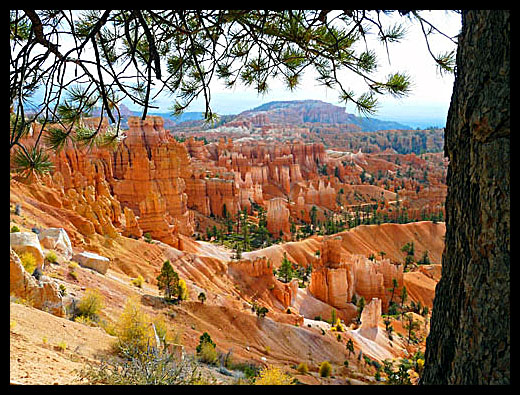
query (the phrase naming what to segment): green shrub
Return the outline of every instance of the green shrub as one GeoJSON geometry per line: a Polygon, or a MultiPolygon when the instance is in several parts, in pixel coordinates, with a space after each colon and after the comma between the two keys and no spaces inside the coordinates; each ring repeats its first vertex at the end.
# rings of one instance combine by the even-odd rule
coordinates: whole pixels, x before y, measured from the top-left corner
{"type": "Polygon", "coordinates": [[[80,323],[89,326],[96,326],[97,324],[90,318],[86,316],[77,316],[74,318],[74,322],[80,323]]]}
{"type": "Polygon", "coordinates": [[[199,344],[196,348],[197,355],[199,353],[200,353],[202,346],[205,343],[210,343],[215,349],[216,345],[212,340],[210,336],[207,332],[205,332],[200,336],[199,340],[199,344]]]}
{"type": "Polygon", "coordinates": [[[67,295],[67,291],[65,286],[62,284],[60,284],[59,287],[59,292],[61,297],[63,297],[67,295]]]}
{"type": "Polygon", "coordinates": [[[321,363],[319,369],[319,373],[320,377],[328,377],[330,376],[332,372],[332,368],[331,364],[327,361],[325,361],[321,363]]]}
{"type": "Polygon", "coordinates": [[[109,321],[104,320],[100,320],[99,325],[106,333],[112,336],[117,336],[115,324],[109,321]]]}
{"type": "Polygon", "coordinates": [[[181,279],[179,279],[178,288],[179,286],[179,294],[178,296],[179,300],[188,300],[189,293],[188,290],[185,280],[181,279]]]}
{"type": "Polygon", "coordinates": [[[268,313],[268,309],[265,306],[261,306],[256,309],[256,315],[259,317],[266,317],[264,316],[268,313]]]}
{"type": "Polygon", "coordinates": [[[77,268],[79,268],[79,264],[77,262],[71,261],[68,265],[69,273],[68,273],[74,280],[78,280],[78,275],[76,271],[77,268]]]}
{"type": "Polygon", "coordinates": [[[58,258],[57,257],[56,253],[53,251],[49,251],[45,257],[46,260],[50,263],[56,263],[58,258]]]}
{"type": "Polygon", "coordinates": [[[32,274],[35,269],[37,265],[36,263],[36,259],[32,253],[27,251],[27,252],[22,253],[19,257],[22,264],[24,268],[28,273],[32,274]]]}
{"type": "Polygon", "coordinates": [[[228,366],[226,366],[228,369],[233,370],[237,370],[243,372],[246,377],[246,378],[250,379],[255,377],[258,376],[259,372],[261,371],[262,367],[250,362],[229,362],[228,366]]]}
{"type": "Polygon", "coordinates": [[[136,357],[138,353],[143,353],[148,349],[149,345],[154,344],[154,337],[151,318],[146,314],[142,310],[138,297],[132,297],[126,303],[123,311],[119,317],[115,325],[115,332],[118,339],[115,346],[120,355],[130,358],[136,357]]]}
{"type": "Polygon", "coordinates": [[[76,316],[82,316],[91,320],[96,321],[98,320],[100,311],[105,307],[104,298],[98,290],[94,289],[87,289],[83,297],[80,301],[77,306],[77,311],[76,316]]]}
{"type": "Polygon", "coordinates": [[[141,289],[144,282],[144,278],[140,275],[138,275],[138,277],[134,279],[132,279],[131,283],[135,286],[141,289]]]}
{"type": "Polygon", "coordinates": [[[14,225],[11,228],[10,233],[20,232],[20,230],[18,226],[14,225]]]}
{"type": "Polygon", "coordinates": [[[309,373],[308,372],[308,365],[305,363],[303,362],[299,364],[296,370],[300,373],[303,374],[309,373]]]}
{"type": "Polygon", "coordinates": [[[259,372],[259,377],[255,379],[254,384],[257,385],[291,385],[295,384],[294,379],[285,373],[279,368],[275,367],[266,367],[259,372]]]}
{"type": "Polygon", "coordinates": [[[67,345],[65,341],[61,340],[63,341],[61,341],[54,347],[57,349],[62,352],[63,352],[67,349],[67,345]]]}
{"type": "Polygon", "coordinates": [[[205,342],[201,344],[200,350],[197,354],[200,361],[209,364],[215,364],[217,360],[217,352],[215,346],[208,342],[205,342]]]}

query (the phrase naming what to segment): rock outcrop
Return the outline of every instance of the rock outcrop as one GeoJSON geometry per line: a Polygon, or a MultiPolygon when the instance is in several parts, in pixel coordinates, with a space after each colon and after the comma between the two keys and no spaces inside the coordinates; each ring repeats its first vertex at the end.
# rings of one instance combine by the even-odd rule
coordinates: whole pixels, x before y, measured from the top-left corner
{"type": "Polygon", "coordinates": [[[58,287],[54,281],[47,278],[39,280],[35,279],[32,275],[25,270],[16,252],[11,247],[10,252],[10,295],[21,298],[27,301],[34,307],[38,309],[43,310],[60,317],[65,317],[65,308],[58,287]]]}
{"type": "Polygon", "coordinates": [[[260,277],[268,275],[273,275],[273,270],[274,268],[269,258],[264,256],[260,256],[253,259],[247,259],[233,260],[228,263],[228,270],[233,271],[247,277],[260,277]]]}
{"type": "Polygon", "coordinates": [[[381,300],[384,311],[388,308],[390,294],[389,290],[392,286],[392,280],[396,279],[399,285],[394,294],[398,294],[403,285],[403,270],[402,265],[394,265],[387,259],[373,261],[361,255],[349,255],[342,253],[342,240],[340,236],[323,240],[320,256],[311,275],[311,281],[309,287],[310,292],[317,298],[337,308],[346,308],[352,299],[353,295],[362,296],[367,300],[375,298],[381,300]]]}
{"type": "Polygon", "coordinates": [[[138,223],[137,219],[133,211],[127,207],[123,207],[123,211],[125,218],[125,225],[124,230],[122,234],[123,236],[128,237],[139,238],[143,236],[143,232],[141,228],[138,223]]]}
{"type": "Polygon", "coordinates": [[[277,300],[281,302],[285,309],[293,304],[295,298],[298,291],[299,285],[298,287],[299,279],[293,279],[288,283],[286,284],[279,281],[275,281],[275,286],[272,291],[273,294],[277,300]]]}
{"type": "Polygon", "coordinates": [[[73,254],[71,242],[66,231],[62,228],[48,228],[40,231],[38,238],[41,245],[46,248],[54,250],[58,252],[62,255],[65,260],[70,260],[73,254]]]}
{"type": "Polygon", "coordinates": [[[282,198],[274,198],[268,201],[266,218],[267,220],[267,229],[274,237],[278,238],[282,234],[286,235],[290,234],[290,227],[289,220],[290,212],[284,199],[282,198]]]}
{"type": "Polygon", "coordinates": [[[120,202],[131,209],[139,218],[138,222],[143,232],[149,232],[152,237],[167,243],[172,241],[171,233],[178,232],[188,235],[193,234],[193,216],[189,211],[187,205],[188,198],[185,192],[185,182],[181,176],[189,176],[191,172],[189,156],[184,145],[174,140],[164,129],[164,123],[161,117],[150,116],[143,120],[137,117],[129,117],[128,121],[129,129],[114,155],[113,170],[114,179],[112,187],[120,202]]]}
{"type": "Polygon", "coordinates": [[[381,300],[377,298],[372,298],[365,306],[361,314],[361,325],[359,329],[359,333],[366,338],[373,340],[377,337],[379,320],[380,320],[382,312],[381,305],[381,300]]]}
{"type": "Polygon", "coordinates": [[[28,252],[32,254],[36,260],[36,264],[38,268],[42,269],[44,262],[44,254],[39,241],[37,234],[32,232],[15,232],[10,234],[10,245],[13,250],[19,255],[23,253],[28,252]]]}
{"type": "Polygon", "coordinates": [[[78,263],[82,266],[96,271],[102,274],[106,274],[110,265],[110,260],[107,258],[94,253],[85,251],[74,255],[72,258],[72,260],[78,263]]]}
{"type": "MultiPolygon", "coordinates": [[[[86,223],[78,223],[78,230],[87,237],[95,233],[114,238],[121,234],[140,238],[143,233],[150,233],[152,237],[178,247],[176,233],[192,236],[194,221],[193,213],[188,210],[188,197],[185,192],[186,186],[184,179],[191,176],[190,158],[184,145],[174,140],[164,128],[162,117],[150,116],[143,120],[137,117],[129,117],[128,124],[129,128],[114,152],[106,148],[94,147],[90,150],[78,148],[69,143],[52,158],[56,168],[51,181],[61,192],[61,198],[64,207],[72,210],[85,219],[86,223]]],[[[85,124],[97,126],[99,118],[84,119],[85,124]]],[[[101,124],[102,133],[107,127],[106,122],[101,124]]]]}

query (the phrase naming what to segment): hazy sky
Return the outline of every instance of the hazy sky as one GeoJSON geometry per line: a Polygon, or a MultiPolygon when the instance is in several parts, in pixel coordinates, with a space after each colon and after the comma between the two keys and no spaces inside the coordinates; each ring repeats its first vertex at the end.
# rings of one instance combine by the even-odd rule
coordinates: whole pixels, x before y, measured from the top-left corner
{"type": "MultiPolygon", "coordinates": [[[[407,34],[401,43],[389,43],[390,65],[385,47],[375,37],[367,39],[368,46],[376,51],[380,65],[376,74],[382,80],[392,72],[400,71],[408,73],[413,81],[412,92],[405,98],[397,99],[387,96],[378,96],[380,108],[374,117],[406,123],[411,126],[428,126],[430,121],[440,126],[444,125],[450,101],[454,79],[453,75],[440,75],[434,62],[427,49],[419,23],[407,23],[407,34]]],[[[212,85],[212,109],[219,114],[236,114],[270,101],[281,100],[295,100],[316,99],[343,106],[338,100],[338,92],[318,85],[314,78],[314,74],[309,69],[304,76],[300,85],[295,91],[291,92],[284,88],[282,83],[271,83],[271,90],[263,96],[257,94],[252,88],[236,87],[230,90],[219,84],[212,85]]],[[[452,38],[461,31],[461,19],[459,14],[439,10],[422,13],[423,17],[452,38]]],[[[436,34],[429,37],[431,51],[435,54],[455,49],[455,45],[446,38],[436,34]]],[[[352,73],[347,73],[344,79],[357,94],[364,93],[367,89],[363,81],[356,79],[352,73]]],[[[204,102],[200,98],[190,106],[187,111],[204,111],[204,102]]],[[[172,103],[169,97],[154,101],[163,109],[167,109],[172,103]]],[[[347,105],[346,112],[357,114],[353,105],[347,105]]],[[[398,16],[391,18],[382,16],[381,20],[406,19],[398,16]]]]}

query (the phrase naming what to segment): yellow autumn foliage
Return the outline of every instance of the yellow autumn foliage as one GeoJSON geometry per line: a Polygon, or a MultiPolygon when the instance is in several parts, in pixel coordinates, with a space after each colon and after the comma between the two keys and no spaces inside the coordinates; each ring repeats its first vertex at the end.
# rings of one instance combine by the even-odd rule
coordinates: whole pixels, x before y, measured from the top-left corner
{"type": "Polygon", "coordinates": [[[280,368],[270,366],[265,368],[260,371],[259,376],[254,383],[256,385],[294,385],[294,380],[289,375],[283,372],[280,368]]]}

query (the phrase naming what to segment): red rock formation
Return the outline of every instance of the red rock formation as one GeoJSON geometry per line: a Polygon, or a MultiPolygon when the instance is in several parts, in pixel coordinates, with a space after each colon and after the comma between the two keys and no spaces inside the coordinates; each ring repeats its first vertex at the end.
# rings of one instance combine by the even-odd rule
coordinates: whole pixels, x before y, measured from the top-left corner
{"type": "Polygon", "coordinates": [[[114,155],[114,181],[113,188],[120,201],[134,211],[139,217],[138,223],[144,232],[149,232],[153,237],[169,243],[174,237],[169,235],[173,231],[188,235],[193,234],[193,216],[188,210],[187,204],[188,198],[185,192],[185,180],[180,176],[189,177],[191,173],[190,160],[185,146],[171,138],[163,127],[163,121],[161,117],[150,116],[144,120],[137,117],[128,117],[129,128],[126,139],[120,144],[114,155]]]}
{"type": "Polygon", "coordinates": [[[279,281],[275,281],[275,286],[272,291],[273,294],[277,300],[281,302],[285,309],[292,305],[297,292],[298,292],[298,279],[292,279],[289,283],[285,284],[279,281]]]}
{"type": "Polygon", "coordinates": [[[188,199],[187,203],[189,208],[197,211],[206,216],[209,216],[211,213],[210,202],[210,198],[207,191],[207,180],[203,178],[198,178],[193,177],[189,178],[185,178],[186,192],[188,199]]]}
{"type": "Polygon", "coordinates": [[[273,276],[273,270],[274,268],[269,258],[264,256],[260,256],[253,259],[249,259],[233,260],[228,263],[228,270],[232,272],[238,273],[244,276],[251,277],[273,276]]]}
{"type": "Polygon", "coordinates": [[[232,216],[236,214],[240,208],[238,202],[238,194],[236,186],[233,180],[228,180],[217,178],[205,179],[206,185],[206,189],[210,207],[211,213],[221,218],[222,216],[224,204],[226,207],[226,211],[232,216]]]}
{"type": "MultiPolygon", "coordinates": [[[[176,233],[191,235],[193,231],[193,214],[188,210],[186,188],[184,178],[189,178],[192,172],[189,155],[184,145],[174,140],[164,128],[163,118],[151,116],[144,120],[137,117],[129,117],[129,128],[124,139],[114,152],[104,148],[80,149],[69,144],[53,158],[56,170],[53,176],[54,184],[62,189],[63,205],[85,218],[93,227],[81,226],[85,235],[92,234],[92,227],[96,233],[115,237],[121,231],[126,235],[140,236],[144,232],[149,232],[153,238],[177,245],[176,233]]],[[[97,126],[99,118],[85,120],[86,125],[97,126]]],[[[103,122],[102,131],[108,126],[103,122]]]]}
{"type": "Polygon", "coordinates": [[[200,140],[195,140],[194,137],[190,137],[185,144],[187,151],[192,159],[202,160],[206,160],[209,158],[210,154],[205,146],[204,141],[200,140]]]}
{"type": "Polygon", "coordinates": [[[266,218],[267,220],[267,228],[270,233],[275,237],[279,236],[281,231],[285,235],[291,234],[290,233],[289,217],[290,213],[285,200],[281,198],[274,198],[268,201],[266,218]]]}
{"type": "Polygon", "coordinates": [[[402,265],[393,265],[388,259],[372,261],[360,255],[350,255],[342,254],[342,237],[324,239],[320,256],[311,275],[311,281],[309,287],[310,292],[317,298],[337,308],[346,308],[353,295],[362,296],[368,301],[373,298],[381,299],[385,312],[388,307],[390,296],[389,290],[392,286],[392,279],[396,279],[398,283],[398,288],[395,293],[397,295],[403,285],[403,270],[402,265]]]}
{"type": "Polygon", "coordinates": [[[144,234],[138,223],[133,211],[125,206],[123,210],[125,218],[125,225],[124,230],[122,234],[126,237],[134,237],[139,238],[144,234]]]}

